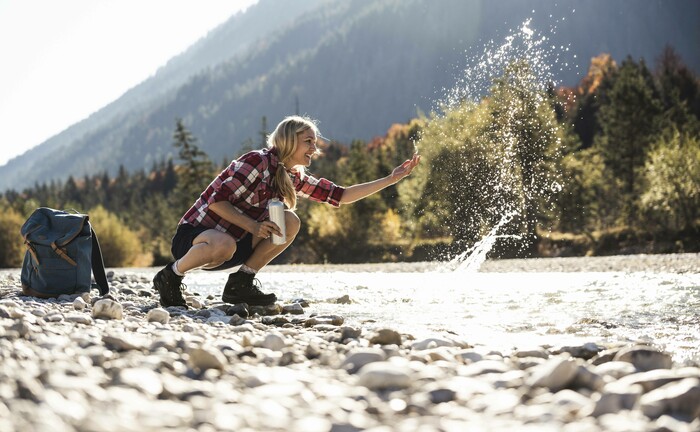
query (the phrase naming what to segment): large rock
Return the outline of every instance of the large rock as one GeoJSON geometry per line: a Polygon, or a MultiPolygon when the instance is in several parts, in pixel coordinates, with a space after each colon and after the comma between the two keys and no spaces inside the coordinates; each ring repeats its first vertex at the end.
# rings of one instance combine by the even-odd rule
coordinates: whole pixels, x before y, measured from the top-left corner
{"type": "Polygon", "coordinates": [[[696,378],[700,379],[700,368],[689,367],[677,369],[657,369],[646,372],[637,373],[626,376],[618,380],[618,384],[629,385],[637,384],[641,385],[645,393],[649,392],[672,382],[679,381],[688,378],[696,378]]]}
{"type": "Polygon", "coordinates": [[[614,379],[619,379],[625,376],[636,373],[636,368],[631,363],[619,361],[610,361],[603,363],[594,366],[593,371],[594,372],[602,376],[608,376],[614,379]]]}
{"type": "Polygon", "coordinates": [[[615,355],[614,360],[628,362],[634,365],[637,370],[642,371],[648,371],[656,369],[670,369],[672,365],[672,360],[669,354],[647,346],[632,346],[621,350],[615,355]]]}
{"type": "Polygon", "coordinates": [[[640,385],[625,386],[614,382],[605,386],[602,392],[595,402],[590,412],[582,412],[582,416],[588,416],[599,417],[607,414],[616,413],[622,410],[630,410],[635,406],[641,395],[643,390],[640,385]]]}
{"type": "Polygon", "coordinates": [[[549,388],[552,392],[556,392],[565,388],[576,376],[578,369],[578,364],[567,358],[556,357],[544,363],[533,368],[531,375],[527,381],[527,384],[532,387],[544,387],[549,388]]]}
{"type": "Polygon", "coordinates": [[[690,421],[700,417],[700,379],[694,378],[687,378],[680,381],[667,384],[642,396],[640,402],[642,412],[647,416],[651,418],[657,418],[663,414],[667,414],[676,417],[681,417],[690,421]]]}

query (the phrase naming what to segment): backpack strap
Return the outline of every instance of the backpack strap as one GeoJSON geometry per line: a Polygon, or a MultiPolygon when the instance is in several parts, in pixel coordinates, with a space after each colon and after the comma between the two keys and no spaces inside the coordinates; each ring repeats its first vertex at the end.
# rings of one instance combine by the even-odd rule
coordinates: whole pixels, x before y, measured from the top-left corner
{"type": "Polygon", "coordinates": [[[91,226],[92,242],[92,254],[91,259],[92,271],[99,289],[100,294],[103,296],[109,292],[109,288],[106,276],[102,254],[97,236],[91,226]]]}

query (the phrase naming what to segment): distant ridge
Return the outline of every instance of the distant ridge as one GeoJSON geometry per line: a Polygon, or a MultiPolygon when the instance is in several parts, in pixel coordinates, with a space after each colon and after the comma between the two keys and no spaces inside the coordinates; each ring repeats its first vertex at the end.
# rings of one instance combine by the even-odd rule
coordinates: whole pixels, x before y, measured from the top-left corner
{"type": "Polygon", "coordinates": [[[299,111],[318,119],[324,134],[344,142],[383,134],[392,123],[409,121],[420,110],[429,111],[443,88],[451,87],[469,55],[482,51],[485,40],[501,40],[530,16],[533,28],[550,37],[553,46],[569,46],[571,56],[576,53],[579,68],[562,69],[558,81],[573,86],[586,71],[590,58],[605,51],[621,62],[627,54],[636,59],[644,58],[651,67],[666,44],[672,45],[692,69],[699,71],[700,2],[680,1],[591,0],[586,2],[541,0],[524,2],[520,0],[478,1],[446,0],[294,0],[293,7],[285,0],[262,0],[209,33],[182,54],[169,61],[157,73],[93,115],[0,167],[0,190],[21,189],[35,184],[106,171],[113,175],[121,165],[130,170],[146,168],[175,154],[170,141],[176,118],[182,118],[214,161],[235,156],[243,145],[260,146],[261,117],[267,116],[269,130],[283,116],[299,111]],[[557,28],[552,36],[547,30],[555,24],[557,28]]]}

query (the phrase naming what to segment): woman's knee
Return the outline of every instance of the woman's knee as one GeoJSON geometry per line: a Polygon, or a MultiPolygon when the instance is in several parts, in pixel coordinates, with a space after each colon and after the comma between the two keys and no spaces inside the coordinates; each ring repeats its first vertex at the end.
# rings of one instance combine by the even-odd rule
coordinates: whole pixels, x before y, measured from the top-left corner
{"type": "Polygon", "coordinates": [[[300,230],[301,222],[299,217],[291,210],[287,210],[285,213],[285,219],[286,235],[289,237],[295,237],[300,230]]]}
{"type": "Polygon", "coordinates": [[[229,235],[222,233],[219,235],[213,235],[209,241],[210,251],[212,260],[221,261],[227,261],[233,256],[236,250],[237,246],[235,239],[229,235]]]}

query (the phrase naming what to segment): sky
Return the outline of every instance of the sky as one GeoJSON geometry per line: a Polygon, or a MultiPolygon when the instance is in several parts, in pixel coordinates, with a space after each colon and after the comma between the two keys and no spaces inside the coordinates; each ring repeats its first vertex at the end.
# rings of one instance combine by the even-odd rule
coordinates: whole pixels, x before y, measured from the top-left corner
{"type": "Polygon", "coordinates": [[[0,0],[0,137],[0,166],[92,114],[118,98],[128,90],[151,76],[170,59],[179,54],[233,15],[253,4],[254,0],[0,0]]]}

